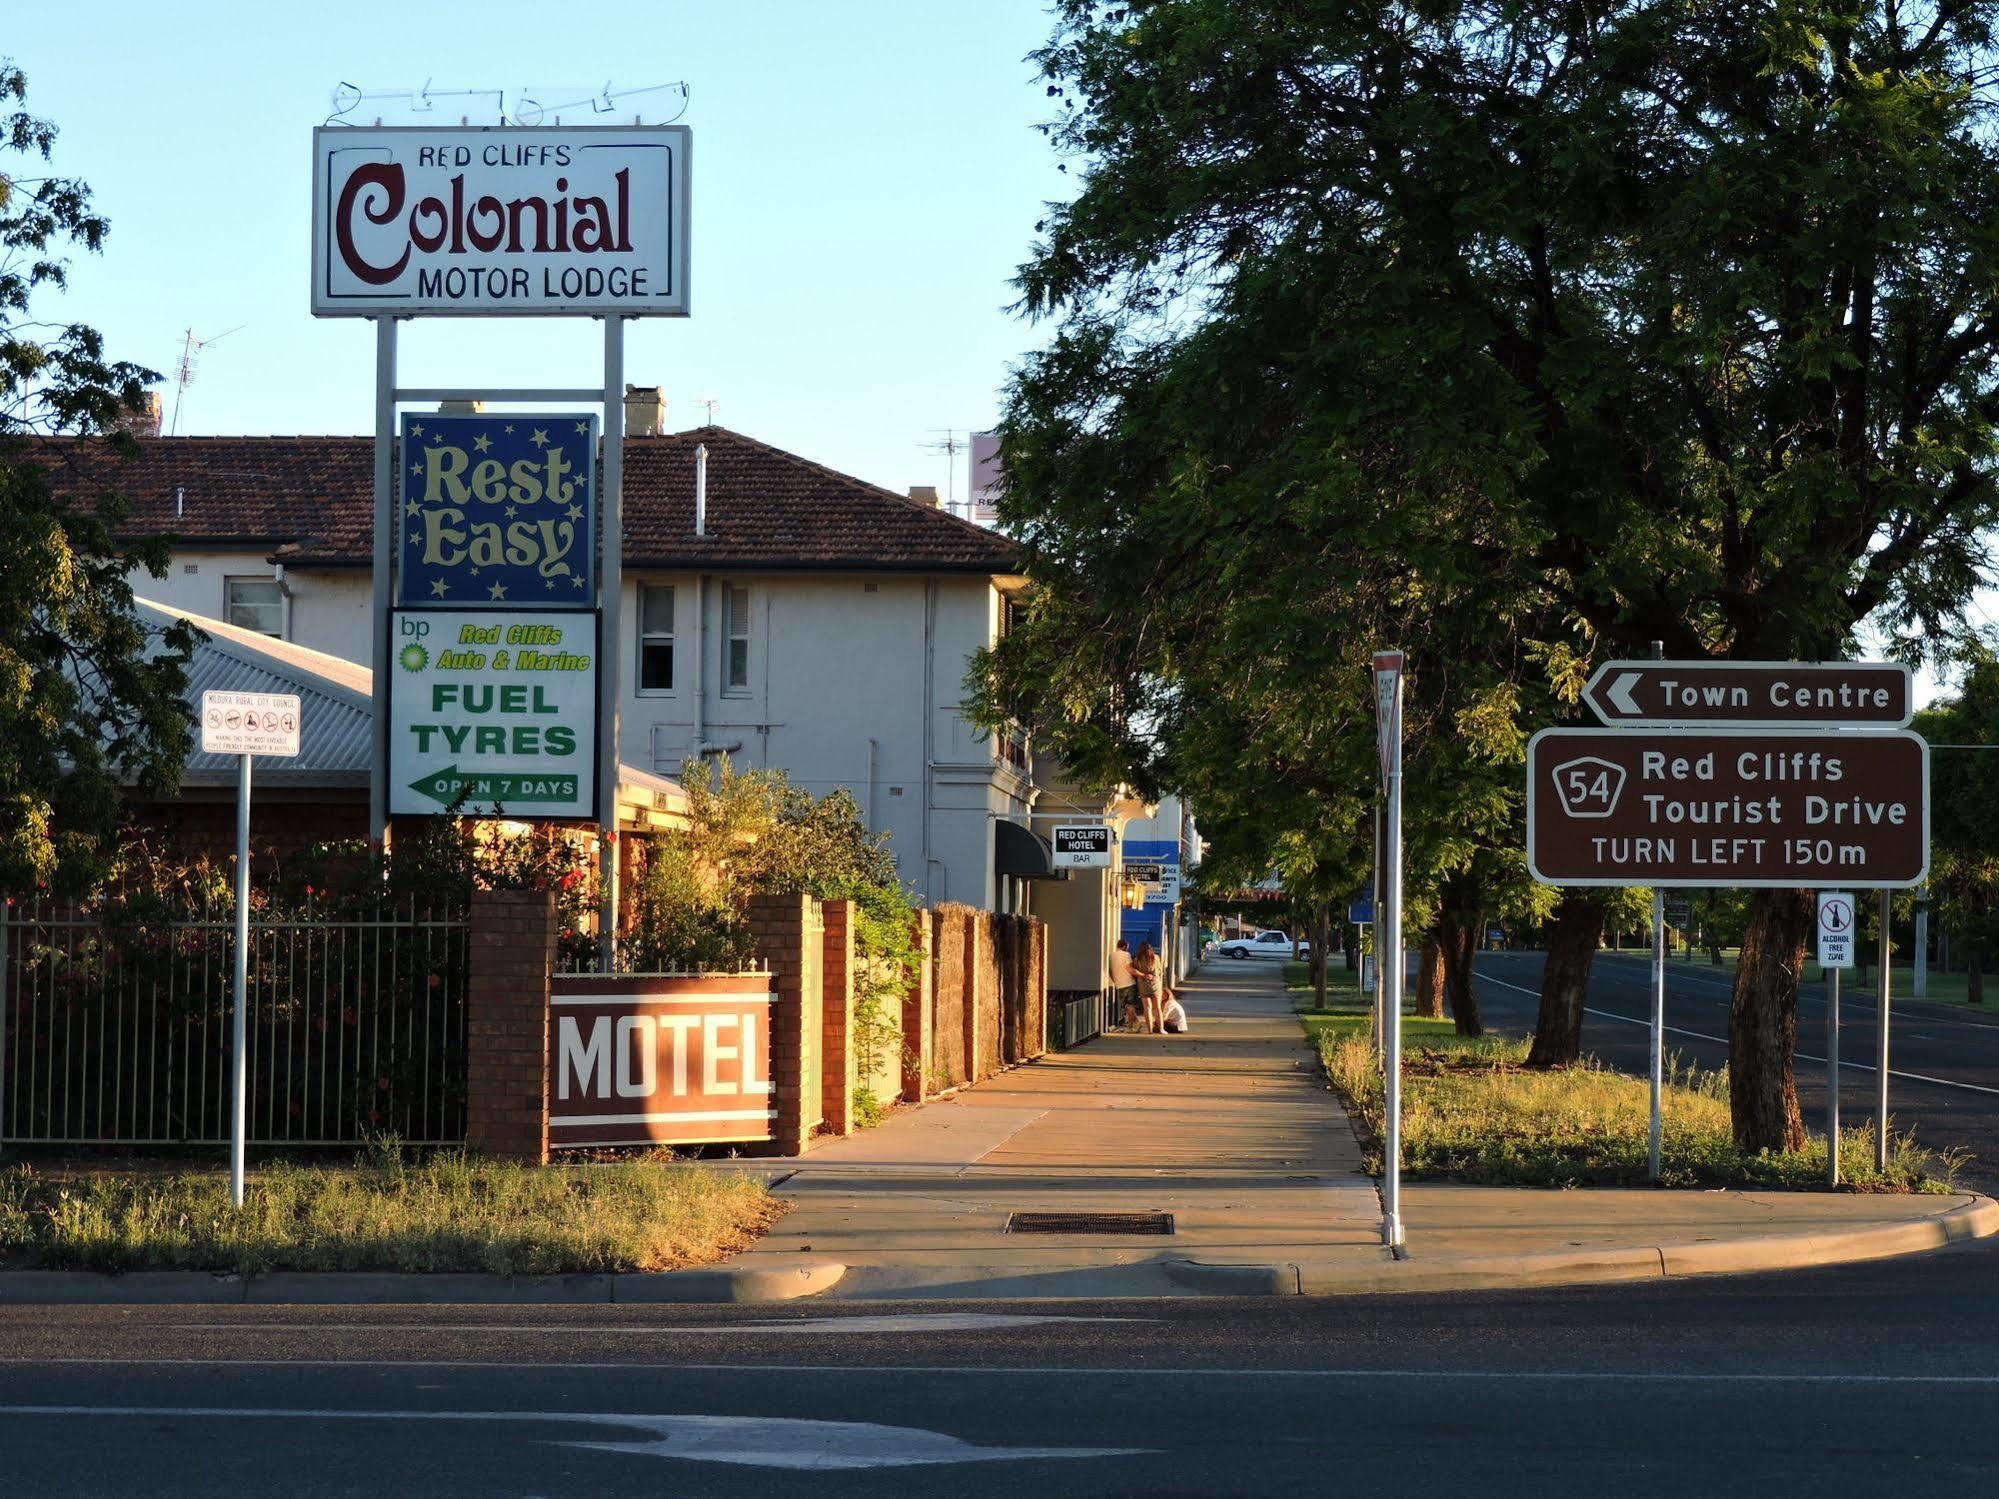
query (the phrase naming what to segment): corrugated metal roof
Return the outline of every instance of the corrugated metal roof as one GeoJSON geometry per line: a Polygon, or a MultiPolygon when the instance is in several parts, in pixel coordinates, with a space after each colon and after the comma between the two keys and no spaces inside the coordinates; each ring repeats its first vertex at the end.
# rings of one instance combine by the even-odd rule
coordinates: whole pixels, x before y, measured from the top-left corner
{"type": "MultiPolygon", "coordinates": [[[[373,750],[370,674],[366,668],[185,611],[141,600],[136,607],[160,624],[179,618],[195,625],[210,637],[196,646],[189,668],[188,704],[198,711],[202,692],[215,690],[297,694],[301,700],[301,748],[298,757],[260,758],[255,775],[260,782],[335,786],[367,785],[373,750]]],[[[232,783],[238,774],[237,756],[204,753],[197,747],[188,759],[182,780],[193,784],[232,783]]]]}

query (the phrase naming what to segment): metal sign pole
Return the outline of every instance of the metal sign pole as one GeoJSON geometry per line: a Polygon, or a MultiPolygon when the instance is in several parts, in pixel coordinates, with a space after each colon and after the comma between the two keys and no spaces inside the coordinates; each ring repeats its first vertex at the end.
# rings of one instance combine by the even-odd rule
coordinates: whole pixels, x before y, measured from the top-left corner
{"type": "Polygon", "coordinates": [[[387,847],[389,832],[389,672],[396,645],[389,637],[390,569],[395,566],[396,448],[396,319],[386,314],[375,319],[375,489],[374,618],[373,688],[375,723],[375,773],[368,777],[368,840],[378,848],[387,847]]]}
{"type": "Polygon", "coordinates": [[[617,840],[618,790],[621,762],[619,735],[620,726],[622,618],[622,488],[624,427],[624,317],[613,315],[604,318],[603,383],[604,414],[601,512],[600,625],[598,722],[600,855],[599,967],[602,973],[615,972],[620,878],[620,853],[617,840]]]}
{"type": "Polygon", "coordinates": [[[1840,1137],[1839,1040],[1840,968],[1821,969],[1827,984],[1826,1058],[1828,1186],[1838,1186],[1840,1181],[1839,1145],[1840,1137]]]}
{"type": "Polygon", "coordinates": [[[1387,1020],[1382,962],[1382,951],[1385,929],[1382,924],[1386,901],[1385,888],[1385,866],[1383,838],[1383,808],[1378,800],[1374,818],[1374,914],[1375,918],[1361,957],[1364,979],[1366,966],[1371,955],[1374,965],[1374,981],[1373,1024],[1378,1060],[1385,1056],[1387,1020]],[[1375,950],[1370,954],[1364,949],[1370,946],[1375,950]]]}
{"type": "Polygon", "coordinates": [[[1648,1163],[1648,1180],[1656,1185],[1661,1180],[1663,1140],[1663,1064],[1666,962],[1665,949],[1665,898],[1663,890],[1654,888],[1652,911],[1653,930],[1652,955],[1652,1005],[1649,1030],[1649,1073],[1650,1113],[1648,1163]]]}
{"type": "Polygon", "coordinates": [[[244,1204],[247,1119],[247,981],[249,929],[249,848],[252,754],[239,755],[237,811],[237,861],[235,877],[235,937],[232,992],[232,1102],[230,1156],[231,1167],[230,1198],[233,1207],[244,1204]]]}
{"type": "Polygon", "coordinates": [[[1889,1086],[1891,981],[1890,968],[1891,949],[1890,936],[1891,894],[1883,889],[1879,894],[1879,965],[1876,1063],[1876,1105],[1875,1154],[1877,1171],[1885,1172],[1888,1166],[1889,1086]]]}
{"type": "Polygon", "coordinates": [[[1388,745],[1385,869],[1385,899],[1378,948],[1382,961],[1379,978],[1380,1000],[1383,1007],[1384,1136],[1383,1189],[1384,1214],[1383,1241],[1392,1250],[1404,1243],[1399,1191],[1401,1135],[1401,1038],[1400,1025],[1404,979],[1402,923],[1403,871],[1402,824],[1403,761],[1401,709],[1403,689],[1399,660],[1393,675],[1387,727],[1388,745]]]}

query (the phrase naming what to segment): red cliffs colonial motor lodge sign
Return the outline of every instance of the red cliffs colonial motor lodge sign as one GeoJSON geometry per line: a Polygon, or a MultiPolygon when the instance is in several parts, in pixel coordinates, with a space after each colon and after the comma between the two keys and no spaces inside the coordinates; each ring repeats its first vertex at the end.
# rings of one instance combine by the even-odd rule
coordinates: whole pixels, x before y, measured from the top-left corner
{"type": "Polygon", "coordinates": [[[557,975],[553,981],[549,1031],[549,1140],[552,1147],[735,1142],[772,1139],[775,1115],[770,1066],[770,1015],[774,997],[767,975],[720,976],[557,975]]]}
{"type": "Polygon", "coordinates": [[[590,314],[687,316],[688,129],[684,126],[535,129],[329,128],[314,131],[315,164],[312,309],[315,315],[590,314]]]}

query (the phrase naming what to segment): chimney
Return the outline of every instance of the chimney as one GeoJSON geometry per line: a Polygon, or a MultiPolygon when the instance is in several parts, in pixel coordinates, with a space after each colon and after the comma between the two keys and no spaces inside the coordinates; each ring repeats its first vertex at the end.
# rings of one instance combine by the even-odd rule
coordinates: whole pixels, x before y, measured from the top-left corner
{"type": "Polygon", "coordinates": [[[138,409],[122,413],[115,423],[115,429],[137,437],[157,437],[161,435],[163,407],[161,394],[155,390],[143,393],[138,409]]]}
{"type": "Polygon", "coordinates": [[[624,423],[626,436],[659,436],[665,431],[667,404],[662,387],[644,387],[628,384],[625,389],[624,402],[624,423]]]}
{"type": "Polygon", "coordinates": [[[696,447],[696,464],[694,530],[696,536],[706,536],[707,484],[707,465],[708,451],[705,443],[696,447]]]}
{"type": "Polygon", "coordinates": [[[439,406],[439,414],[460,416],[479,415],[485,410],[484,400],[473,399],[471,400],[449,400],[441,402],[439,406]]]}
{"type": "Polygon", "coordinates": [[[934,485],[914,485],[909,487],[908,496],[912,501],[935,509],[939,503],[938,488],[934,485]]]}

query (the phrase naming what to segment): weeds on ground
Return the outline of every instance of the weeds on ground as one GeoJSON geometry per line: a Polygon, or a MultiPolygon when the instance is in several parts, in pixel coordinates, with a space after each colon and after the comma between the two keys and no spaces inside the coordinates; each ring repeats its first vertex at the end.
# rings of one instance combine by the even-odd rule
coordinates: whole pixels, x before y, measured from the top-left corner
{"type": "MultiPolygon", "coordinates": [[[[1644,1185],[1649,1148],[1649,1090],[1645,1081],[1609,1070],[1593,1059],[1563,1070],[1527,1070],[1522,1065],[1530,1043],[1502,1037],[1466,1038],[1434,1031],[1405,1039],[1403,1107],[1404,1172],[1407,1176],[1497,1185],[1644,1185]]],[[[1669,1065],[1664,1102],[1663,1185],[1805,1190],[1823,1185],[1826,1172],[1826,1142],[1816,1137],[1802,1151],[1788,1155],[1742,1151],[1731,1134],[1726,1072],[1703,1072],[1674,1058],[1669,1065]]],[[[1379,1171],[1383,1078],[1366,1021],[1334,1016],[1311,1026],[1326,1074],[1348,1104],[1369,1143],[1371,1170],[1379,1171]]],[[[1855,1191],[1952,1192],[1965,1159],[1960,1153],[1931,1151],[1891,1129],[1888,1170],[1876,1172],[1871,1126],[1841,1132],[1841,1176],[1855,1191]]]]}
{"type": "Polygon", "coordinates": [[[231,1208],[225,1174],[56,1176],[23,1165],[0,1171],[0,1265],[99,1270],[186,1269],[249,1273],[272,1270],[376,1270],[526,1274],[665,1270],[713,1261],[745,1245],[778,1213],[761,1181],[730,1172],[672,1163],[667,1153],[617,1162],[537,1168],[470,1159],[461,1152],[440,1152],[416,1158],[391,1139],[371,1145],[350,1167],[274,1165],[253,1174],[242,1209],[231,1208]]]}

